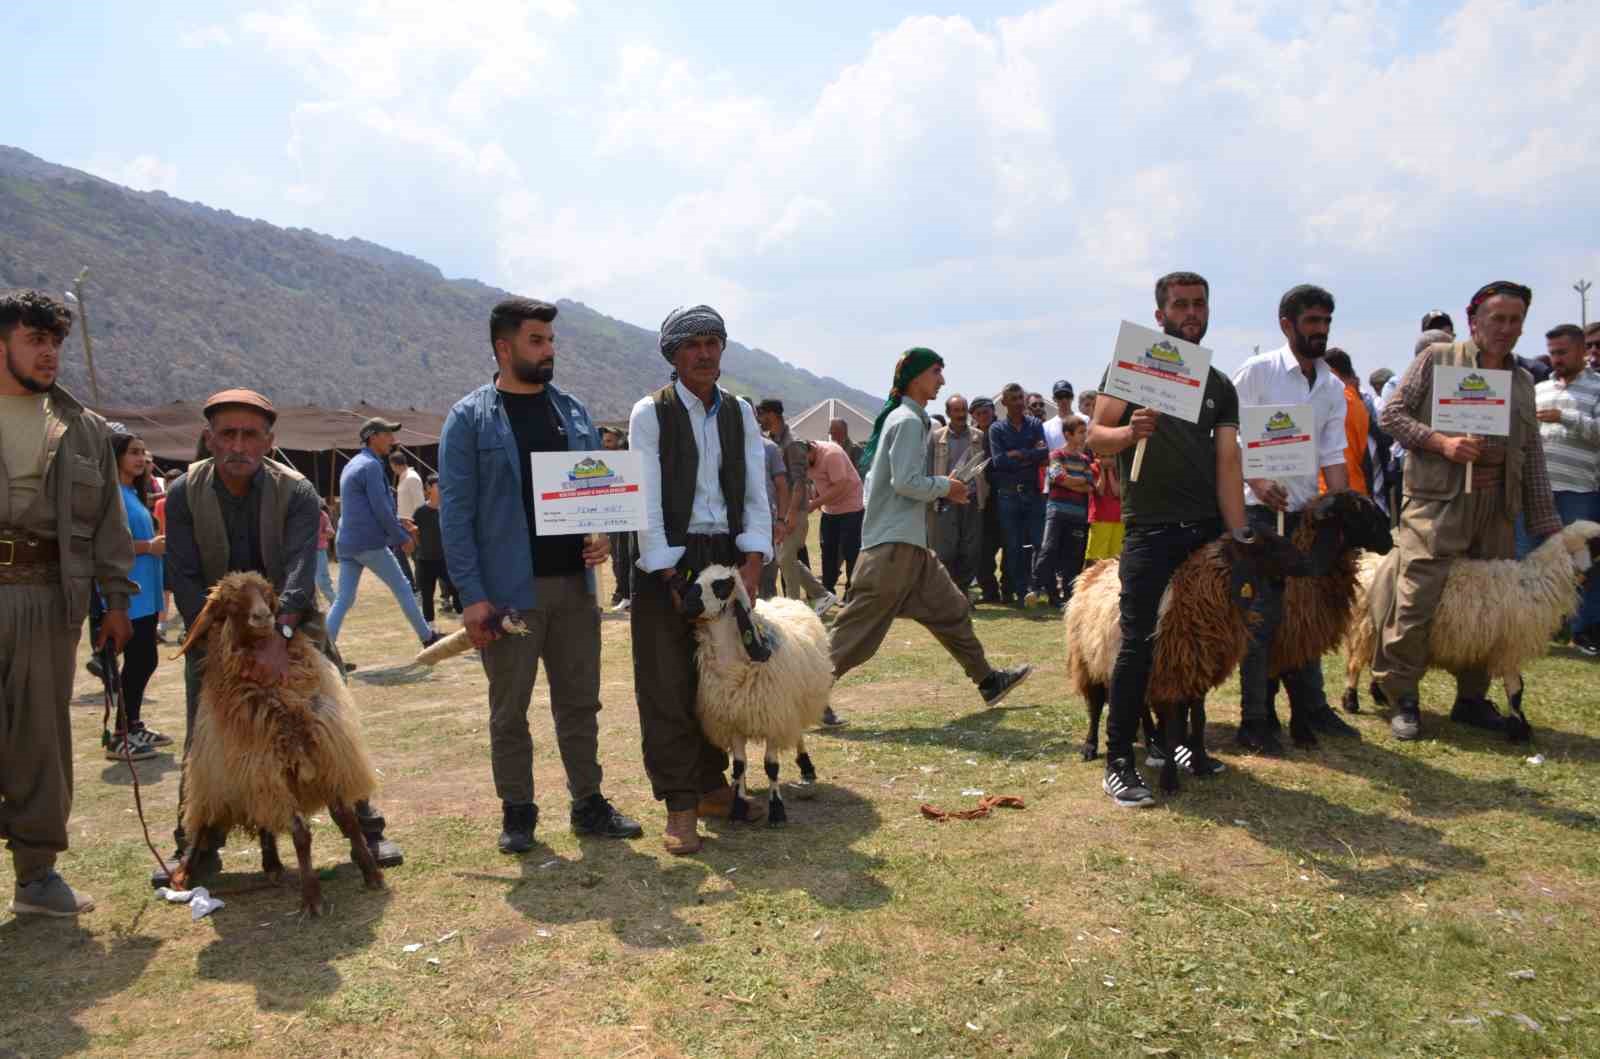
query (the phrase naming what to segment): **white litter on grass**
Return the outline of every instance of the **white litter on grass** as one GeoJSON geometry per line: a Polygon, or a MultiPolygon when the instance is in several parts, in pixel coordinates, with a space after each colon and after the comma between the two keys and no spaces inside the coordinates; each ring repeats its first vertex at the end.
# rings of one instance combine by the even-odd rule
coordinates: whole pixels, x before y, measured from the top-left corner
{"type": "Polygon", "coordinates": [[[976,766],[977,764],[976,759],[965,759],[964,764],[972,766],[976,766]]]}
{"type": "Polygon", "coordinates": [[[965,1024],[967,1030],[974,1032],[981,1032],[982,1026],[970,1021],[965,1024]]]}
{"type": "Polygon", "coordinates": [[[823,928],[819,928],[812,934],[812,940],[814,941],[818,940],[822,937],[823,933],[823,928]]]}
{"type": "Polygon", "coordinates": [[[547,869],[556,866],[560,863],[559,859],[552,859],[552,860],[545,862],[540,865],[540,869],[547,869]]]}
{"type": "Polygon", "coordinates": [[[1546,762],[1543,753],[1537,753],[1533,755],[1525,758],[1525,762],[1531,765],[1538,766],[1546,762]]]}
{"type": "Polygon", "coordinates": [[[419,951],[425,946],[422,942],[406,944],[402,947],[402,951],[407,954],[411,954],[419,951]]]}
{"type": "Polygon", "coordinates": [[[1524,981],[1531,981],[1536,979],[1536,972],[1532,969],[1522,969],[1513,971],[1507,973],[1507,977],[1524,981]]]}
{"type": "Polygon", "coordinates": [[[726,875],[730,875],[738,871],[738,867],[736,866],[728,869],[723,873],[726,875]]]}
{"type": "Polygon", "coordinates": [[[197,921],[212,913],[225,907],[225,901],[211,897],[206,887],[199,887],[186,891],[173,890],[167,887],[160,887],[155,891],[156,896],[171,903],[189,904],[192,920],[197,921]]]}
{"type": "Polygon", "coordinates": [[[971,797],[980,797],[985,794],[984,790],[976,788],[968,788],[961,791],[962,796],[971,797]]]}
{"type": "Polygon", "coordinates": [[[553,933],[548,930],[543,929],[539,929],[535,931],[537,937],[548,939],[553,937],[553,933]]]}
{"type": "Polygon", "coordinates": [[[1511,1019],[1517,1022],[1529,1031],[1537,1033],[1542,1033],[1543,1029],[1542,1025],[1530,1017],[1520,1012],[1513,1012],[1510,1016],[1511,1019]]]}
{"type": "Polygon", "coordinates": [[[434,968],[438,968],[442,966],[442,963],[440,959],[435,957],[431,957],[426,960],[427,965],[434,968]]]}
{"type": "Polygon", "coordinates": [[[452,930],[436,939],[436,944],[441,944],[455,938],[460,934],[460,930],[452,930]]]}
{"type": "Polygon", "coordinates": [[[1235,826],[1245,827],[1248,826],[1248,822],[1243,819],[1236,818],[1232,821],[1235,826]]]}

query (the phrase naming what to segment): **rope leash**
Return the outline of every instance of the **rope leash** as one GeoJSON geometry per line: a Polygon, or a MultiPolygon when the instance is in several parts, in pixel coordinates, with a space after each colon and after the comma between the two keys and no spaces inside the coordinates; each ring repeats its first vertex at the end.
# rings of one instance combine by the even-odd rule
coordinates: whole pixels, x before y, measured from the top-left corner
{"type": "Polygon", "coordinates": [[[116,730],[123,734],[120,759],[125,763],[131,776],[137,813],[147,847],[167,878],[171,879],[172,871],[157,850],[151,839],[143,808],[139,777],[131,756],[131,746],[128,740],[128,727],[116,654],[109,641],[96,654],[101,664],[105,704],[102,722],[102,745],[109,748],[114,737],[107,726],[114,711],[116,720],[116,730]]]}

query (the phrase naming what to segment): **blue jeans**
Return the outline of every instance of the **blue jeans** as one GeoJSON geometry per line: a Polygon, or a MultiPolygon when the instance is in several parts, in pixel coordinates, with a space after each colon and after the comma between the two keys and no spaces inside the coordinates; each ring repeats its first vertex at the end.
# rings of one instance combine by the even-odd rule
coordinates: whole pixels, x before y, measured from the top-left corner
{"type": "MultiPolygon", "coordinates": [[[[1555,491],[1553,495],[1556,507],[1563,524],[1568,525],[1579,520],[1600,521],[1600,492],[1555,491]]],[[[1570,630],[1574,635],[1600,623],[1600,577],[1591,574],[1586,578],[1579,609],[1570,623],[1570,630]]]]}
{"type": "Polygon", "coordinates": [[[427,641],[433,634],[393,554],[386,547],[340,556],[340,572],[337,596],[327,620],[327,635],[330,640],[336,641],[345,616],[356,600],[362,569],[371,569],[392,592],[420,640],[427,641]]]}
{"type": "Polygon", "coordinates": [[[1034,488],[996,487],[994,494],[998,499],[998,511],[1005,549],[1005,563],[1012,589],[1019,597],[1028,591],[1032,584],[1031,569],[1032,562],[1041,545],[1044,525],[1044,496],[1034,488]]]}
{"type": "Polygon", "coordinates": [[[318,549],[317,557],[316,585],[326,599],[331,609],[337,597],[331,577],[327,549],[318,549]]]}

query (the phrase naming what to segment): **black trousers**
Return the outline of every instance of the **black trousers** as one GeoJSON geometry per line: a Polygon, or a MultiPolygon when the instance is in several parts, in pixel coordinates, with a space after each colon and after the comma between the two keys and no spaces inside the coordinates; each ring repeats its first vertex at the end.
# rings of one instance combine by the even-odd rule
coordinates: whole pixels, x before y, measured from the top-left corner
{"type": "Polygon", "coordinates": [[[612,569],[615,585],[611,602],[617,604],[632,597],[632,588],[636,557],[635,546],[635,533],[617,533],[610,535],[612,551],[612,569]]]}
{"type": "Polygon", "coordinates": [[[1074,580],[1082,570],[1087,543],[1088,525],[1085,514],[1069,512],[1053,506],[1047,506],[1042,544],[1032,572],[1034,586],[1045,589],[1053,603],[1070,599],[1074,580]]]}
{"type": "Polygon", "coordinates": [[[1119,569],[1121,582],[1120,605],[1121,644],[1113,668],[1109,697],[1110,707],[1106,725],[1107,761],[1132,757],[1133,738],[1144,710],[1153,656],[1155,631],[1160,600],[1175,571],[1196,549],[1222,534],[1220,518],[1193,522],[1127,526],[1119,569]]]}
{"type": "Polygon", "coordinates": [[[848,592],[860,549],[864,511],[832,515],[825,513],[821,516],[820,531],[822,554],[821,581],[829,592],[835,592],[842,560],[845,573],[845,585],[848,592]]]}
{"type": "Polygon", "coordinates": [[[424,617],[430,623],[434,620],[435,614],[434,598],[436,589],[440,590],[444,600],[459,612],[461,608],[454,584],[450,579],[444,560],[418,559],[416,563],[416,584],[421,597],[421,605],[424,617]]]}
{"type": "Polygon", "coordinates": [[[143,699],[147,686],[157,667],[159,655],[156,635],[157,615],[153,614],[132,620],[132,636],[124,650],[121,671],[122,691],[128,729],[133,730],[140,726],[143,699]]]}
{"type": "Polygon", "coordinates": [[[417,581],[413,571],[409,556],[401,547],[394,547],[390,549],[396,558],[403,574],[408,584],[414,592],[417,587],[417,581]]]}
{"type": "Polygon", "coordinates": [[[1004,547],[1004,535],[999,517],[997,496],[991,494],[983,511],[982,542],[979,552],[976,579],[985,599],[1000,599],[1020,589],[1010,584],[1009,574],[1004,563],[1000,563],[1000,581],[995,580],[997,560],[1004,547]]]}

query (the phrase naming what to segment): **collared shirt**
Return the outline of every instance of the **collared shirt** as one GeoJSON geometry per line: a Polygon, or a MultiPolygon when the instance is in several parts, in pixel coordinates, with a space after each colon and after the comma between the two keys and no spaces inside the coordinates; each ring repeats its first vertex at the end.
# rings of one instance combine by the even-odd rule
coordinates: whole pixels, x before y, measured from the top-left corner
{"type": "Polygon", "coordinates": [[[1600,490],[1600,375],[1585,366],[1569,383],[1555,374],[1535,387],[1538,410],[1557,409],[1561,415],[1559,423],[1539,422],[1539,430],[1545,453],[1551,488],[1558,491],[1593,492],[1600,490]]]}
{"type": "Polygon", "coordinates": [[[813,442],[816,459],[809,471],[822,512],[827,515],[850,514],[864,509],[863,486],[860,477],[842,447],[830,441],[813,442]]]}
{"type": "MultiPolygon", "coordinates": [[[[699,457],[688,533],[700,535],[724,534],[729,531],[728,513],[719,478],[722,456],[716,418],[721,402],[720,388],[710,409],[678,380],[673,387],[686,409],[699,457]]],[[[681,558],[685,549],[667,544],[661,497],[660,432],[653,394],[640,398],[631,411],[629,432],[630,448],[641,452],[645,495],[656,500],[646,503],[646,527],[640,535],[639,568],[646,571],[670,570],[681,558]]],[[[743,530],[734,542],[739,553],[759,553],[769,562],[772,557],[772,523],[762,435],[749,405],[740,401],[743,430],[745,477],[743,530]]]]}
{"type": "Polygon", "coordinates": [[[415,511],[425,503],[425,492],[423,480],[414,468],[407,467],[399,478],[396,487],[396,502],[397,514],[402,518],[412,518],[415,511]]]}
{"type": "MultiPolygon", "coordinates": [[[[1309,404],[1313,407],[1312,435],[1316,444],[1319,468],[1345,465],[1346,461],[1346,400],[1342,383],[1322,361],[1314,362],[1314,378],[1308,381],[1287,344],[1275,350],[1254,355],[1246,360],[1234,374],[1233,381],[1241,408],[1251,406],[1309,404]]],[[[1308,475],[1290,476],[1277,479],[1288,495],[1288,511],[1301,511],[1319,495],[1317,472],[1308,475]]],[[[1263,503],[1246,483],[1245,500],[1249,506],[1263,503]]]]}
{"type": "Polygon", "coordinates": [[[1049,450],[1044,445],[1044,435],[1042,425],[1038,419],[1025,414],[1021,426],[1014,426],[1007,417],[997,418],[989,429],[991,463],[989,470],[991,485],[997,488],[1019,486],[1039,490],[1040,468],[1048,459],[1049,450]]]}
{"type": "Polygon", "coordinates": [[[885,543],[898,542],[927,547],[927,503],[949,495],[950,478],[931,476],[926,472],[926,438],[932,422],[923,407],[908,397],[902,397],[900,406],[887,417],[865,484],[865,507],[861,547],[866,549],[885,543]]]}
{"type": "Polygon", "coordinates": [[[782,451],[773,440],[763,435],[762,441],[765,458],[765,473],[770,486],[769,491],[769,509],[777,516],[778,493],[774,484],[779,477],[787,481],[787,470],[782,451]]]}

